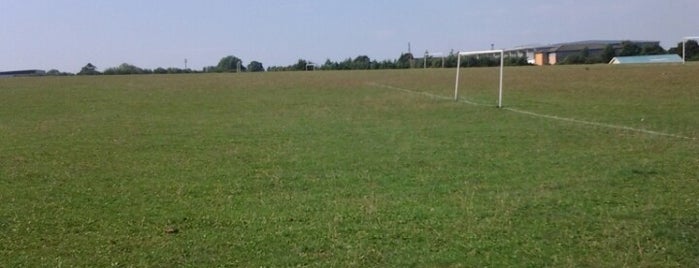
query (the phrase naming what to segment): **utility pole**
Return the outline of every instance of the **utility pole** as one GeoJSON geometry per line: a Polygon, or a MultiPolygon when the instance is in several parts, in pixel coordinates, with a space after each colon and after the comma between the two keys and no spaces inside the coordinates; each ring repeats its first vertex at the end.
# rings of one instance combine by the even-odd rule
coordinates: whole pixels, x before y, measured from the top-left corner
{"type": "Polygon", "coordinates": [[[423,59],[423,63],[424,67],[422,68],[426,69],[427,67],[427,60],[429,53],[428,55],[428,50],[425,50],[424,58],[423,59]]]}
{"type": "Polygon", "coordinates": [[[187,68],[187,64],[188,62],[186,58],[184,60],[184,70],[187,70],[188,66],[187,68]]]}

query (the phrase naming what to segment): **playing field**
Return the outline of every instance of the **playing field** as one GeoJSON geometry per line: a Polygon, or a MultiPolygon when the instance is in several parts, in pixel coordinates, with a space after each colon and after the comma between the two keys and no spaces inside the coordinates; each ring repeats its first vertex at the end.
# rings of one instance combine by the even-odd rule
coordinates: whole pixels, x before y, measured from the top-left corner
{"type": "Polygon", "coordinates": [[[460,102],[452,101],[455,69],[367,71],[19,78],[0,79],[0,267],[132,267],[226,266],[241,267],[335,266],[366,267],[569,267],[694,267],[699,265],[699,64],[682,65],[506,67],[504,109],[497,109],[497,68],[462,68],[460,102]]]}

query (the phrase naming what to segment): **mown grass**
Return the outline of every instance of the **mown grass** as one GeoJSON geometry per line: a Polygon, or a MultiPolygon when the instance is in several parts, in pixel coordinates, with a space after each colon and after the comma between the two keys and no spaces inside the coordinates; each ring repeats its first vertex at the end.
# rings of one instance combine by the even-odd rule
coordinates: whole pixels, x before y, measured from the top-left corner
{"type": "MultiPolygon", "coordinates": [[[[446,96],[453,94],[453,69],[388,71],[36,78],[0,79],[0,266],[321,266],[435,266],[458,267],[487,266],[596,266],[619,267],[698,266],[699,260],[699,146],[697,141],[539,118],[488,107],[452,102],[375,86],[381,84],[446,96]]],[[[655,66],[583,66],[506,68],[505,105],[533,112],[666,132],[696,138],[699,130],[697,64],[655,66]]],[[[495,103],[496,69],[466,69],[462,96],[481,103],[495,103]]]]}

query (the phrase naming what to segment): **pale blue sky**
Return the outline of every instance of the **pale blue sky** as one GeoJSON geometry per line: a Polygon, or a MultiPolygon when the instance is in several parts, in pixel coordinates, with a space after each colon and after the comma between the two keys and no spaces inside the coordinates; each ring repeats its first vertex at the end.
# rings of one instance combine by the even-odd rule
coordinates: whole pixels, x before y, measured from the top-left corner
{"type": "Polygon", "coordinates": [[[144,68],[169,67],[184,67],[184,58],[188,59],[189,67],[195,69],[217,64],[218,60],[227,55],[235,55],[248,63],[253,60],[261,61],[265,66],[294,64],[299,58],[321,63],[328,59],[337,61],[363,54],[378,60],[398,58],[411,41],[413,53],[420,55],[426,51],[441,52],[489,49],[492,42],[498,49],[527,44],[542,44],[597,39],[623,39],[658,40],[666,49],[680,41],[683,36],[699,35],[699,0],[599,0],[577,1],[512,0],[492,1],[446,0],[418,1],[355,0],[333,1],[290,0],[226,1],[221,0],[185,1],[181,0],[159,1],[135,0],[108,1],[92,0],[0,0],[0,71],[23,69],[55,69],[76,73],[89,61],[102,70],[125,62],[144,68]]]}

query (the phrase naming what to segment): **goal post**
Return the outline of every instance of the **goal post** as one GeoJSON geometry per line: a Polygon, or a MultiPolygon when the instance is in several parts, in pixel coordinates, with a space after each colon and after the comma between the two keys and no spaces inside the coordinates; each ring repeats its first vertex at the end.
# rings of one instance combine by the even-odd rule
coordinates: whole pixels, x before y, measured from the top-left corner
{"type": "Polygon", "coordinates": [[[503,83],[504,56],[504,50],[486,50],[482,51],[458,52],[457,56],[456,77],[454,96],[454,100],[458,102],[459,96],[459,80],[460,74],[461,56],[469,56],[480,55],[484,54],[495,55],[499,54],[500,58],[499,79],[499,83],[498,98],[497,107],[500,108],[502,107],[503,83]]]}

